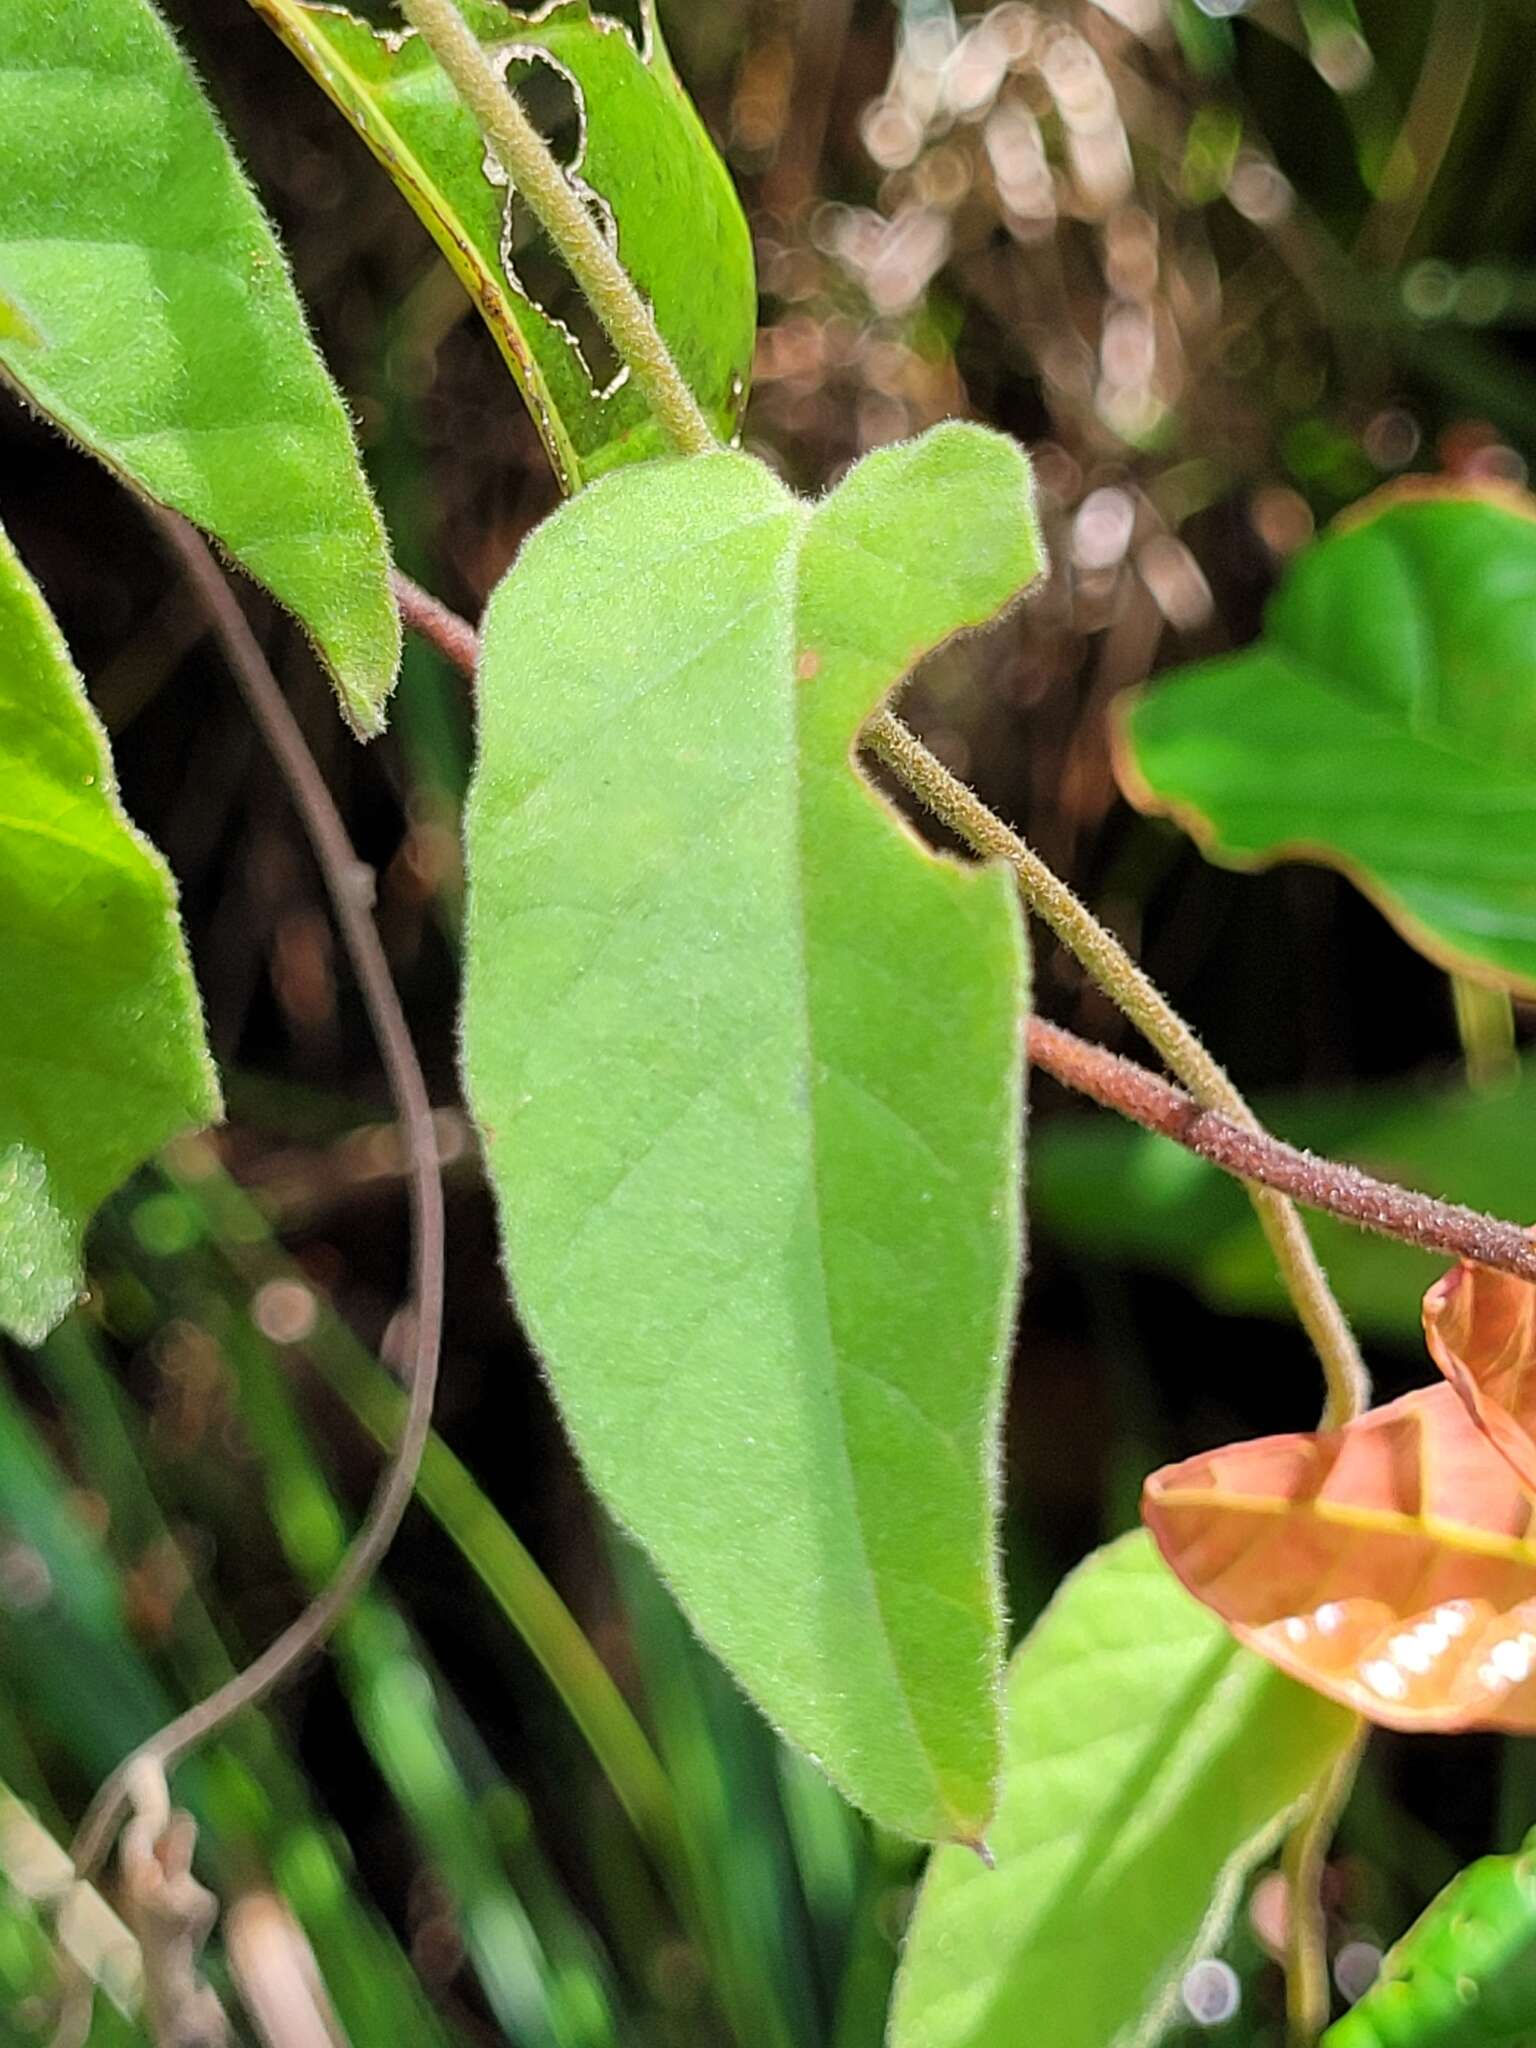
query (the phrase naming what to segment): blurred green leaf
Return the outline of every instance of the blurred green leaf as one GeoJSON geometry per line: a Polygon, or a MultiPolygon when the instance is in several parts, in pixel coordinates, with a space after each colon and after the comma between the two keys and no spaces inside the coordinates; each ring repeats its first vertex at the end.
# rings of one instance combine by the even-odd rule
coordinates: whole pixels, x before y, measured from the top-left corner
{"type": "Polygon", "coordinates": [[[31,335],[0,332],[0,367],[37,406],[140,492],[197,522],[303,623],[334,678],[347,715],[363,734],[378,731],[399,658],[399,627],[389,587],[386,542],[356,457],[347,414],[312,344],[279,247],[187,63],[147,0],[8,0],[0,91],[0,287],[24,313],[31,335]]]}
{"type": "Polygon", "coordinates": [[[860,723],[927,647],[993,616],[1041,567],[1023,454],[1001,438],[956,425],[870,458],[817,507],[793,500],[761,465],[728,453],[634,470],[571,502],[531,539],[488,611],[481,671],[482,753],[470,805],[466,1073],[498,1192],[514,1289],[597,1489],[652,1552],[688,1613],[775,1723],[878,1819],[918,1836],[973,1836],[990,1813],[996,1761],[1000,1621],[993,1522],[998,1400],[1018,1259],[1018,1035],[1025,1002],[1018,906],[1005,876],[931,856],[849,767],[860,723]]]}
{"type": "MultiPolygon", "coordinates": [[[[518,11],[491,0],[467,0],[464,12],[557,152],[613,231],[618,252],[649,303],[688,383],[724,441],[734,434],[741,418],[755,339],[756,298],[751,241],[734,188],[673,70],[651,0],[642,0],[643,54],[622,22],[579,0],[518,11]],[[563,85],[575,105],[547,110],[563,85]]],[[[486,144],[430,52],[414,33],[379,32],[342,9],[301,0],[250,0],[372,149],[432,234],[483,316],[521,389],[565,491],[619,464],[669,452],[669,445],[543,235],[499,176],[488,173],[486,144]]]]}
{"type": "Polygon", "coordinates": [[[52,616],[4,534],[0,532],[0,914],[6,956],[0,976],[0,1328],[34,1344],[65,1314],[81,1287],[81,1240],[86,1223],[102,1199],[172,1134],[219,1116],[219,1096],[167,867],[121,809],[106,743],[52,616]]]}
{"type": "Polygon", "coordinates": [[[1298,9],[1314,66],[1323,78],[1337,93],[1357,92],[1371,77],[1375,64],[1355,0],[1298,0],[1298,9]]]}
{"type": "Polygon", "coordinates": [[[1264,636],[1253,649],[1188,668],[1125,700],[1121,778],[1135,802],[1176,817],[1214,859],[1235,867],[1303,857],[1338,867],[1367,892],[1412,944],[1449,969],[1536,993],[1536,504],[1507,491],[1482,495],[1472,486],[1411,484],[1381,493],[1301,555],[1266,613],[1264,636]]]}
{"type": "Polygon", "coordinates": [[[1245,1874],[1277,1839],[1288,1813],[1353,1738],[1354,1718],[1277,1673],[1235,1642],[1175,1581],[1140,1531],[1095,1554],[1069,1578],[1011,1662],[1006,1695],[1007,1761],[1002,1805],[988,1838],[996,1870],[959,1847],[936,1850],[914,1911],[893,2005],[890,2048],[994,2048],[1001,2042],[1049,2041],[1051,2048],[1125,2048],[1154,2039],[1188,1966],[1221,1942],[1245,1874]]]}
{"type": "Polygon", "coordinates": [[[1169,18],[1185,60],[1196,74],[1203,78],[1219,77],[1231,71],[1235,60],[1235,41],[1231,22],[1195,0],[1169,0],[1169,18]]]}
{"type": "Polygon", "coordinates": [[[1536,2037],[1536,1836],[1531,1837],[1519,1855],[1485,1857],[1458,1874],[1385,1958],[1378,1979],[1358,2004],[1324,2036],[1323,2048],[1527,2048],[1536,2037]]]}
{"type": "MultiPolygon", "coordinates": [[[[1036,1127],[1031,1142],[1030,1211],[1037,1229],[1094,1258],[1123,1259],[1184,1276],[1218,1308],[1284,1317],[1293,1312],[1239,1183],[1175,1144],[1112,1119],[1076,1115],[1051,1118],[1036,1127]]],[[[1278,1136],[1327,1156],[1352,1162],[1381,1177],[1522,1222],[1536,1214],[1536,1062],[1525,1062],[1516,1086],[1487,1094],[1425,1081],[1274,1098],[1255,1104],[1262,1119],[1278,1136]]],[[[1336,1294],[1361,1331],[1421,1348],[1420,1300],[1449,1261],[1321,1215],[1306,1219],[1336,1294]]]]}

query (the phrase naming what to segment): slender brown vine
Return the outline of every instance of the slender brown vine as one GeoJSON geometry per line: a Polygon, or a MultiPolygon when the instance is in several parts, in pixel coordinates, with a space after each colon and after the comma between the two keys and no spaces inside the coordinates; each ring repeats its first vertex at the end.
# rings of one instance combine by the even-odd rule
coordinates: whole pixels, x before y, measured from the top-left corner
{"type": "Polygon", "coordinates": [[[322,1645],[384,1556],[409,1504],[431,1425],[441,1343],[444,1297],[445,1229],[436,1135],[426,1084],[372,913],[373,872],[359,860],[317,764],[239,603],[208,547],[189,525],[170,513],[152,515],[202,603],[254,721],[286,783],[314,853],[370,1019],[405,1141],[411,1213],[411,1294],[414,1324],[406,1413],[402,1431],[354,1541],[325,1589],[251,1664],[134,1750],[99,1790],[77,1836],[72,1855],[80,1878],[90,1877],[110,1847],[128,1805],[135,1774],[147,1763],[167,1770],[236,1715],[259,1702],[287,1679],[322,1645]]]}

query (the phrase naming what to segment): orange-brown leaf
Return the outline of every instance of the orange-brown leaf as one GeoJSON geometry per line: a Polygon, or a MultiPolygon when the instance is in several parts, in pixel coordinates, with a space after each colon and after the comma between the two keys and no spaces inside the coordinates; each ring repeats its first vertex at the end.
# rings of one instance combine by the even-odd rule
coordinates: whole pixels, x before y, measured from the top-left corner
{"type": "Polygon", "coordinates": [[[1430,1353],[1479,1426],[1508,1461],[1526,1488],[1536,1493],[1536,1284],[1463,1261],[1427,1291],[1423,1304],[1424,1329],[1430,1353]]]}
{"type": "Polygon", "coordinates": [[[1536,1507],[1449,1385],[1416,1391],[1334,1432],[1277,1436],[1218,1450],[1154,1473],[1143,1492],[1143,1515],[1171,1569],[1244,1640],[1288,1673],[1381,1724],[1402,1729],[1451,1731],[1477,1726],[1536,1733],[1536,1507]]]}

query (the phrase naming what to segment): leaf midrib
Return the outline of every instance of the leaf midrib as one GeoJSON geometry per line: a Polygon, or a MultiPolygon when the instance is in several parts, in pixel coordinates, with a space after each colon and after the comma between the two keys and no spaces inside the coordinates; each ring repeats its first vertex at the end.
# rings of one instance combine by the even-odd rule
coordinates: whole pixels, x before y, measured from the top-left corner
{"type": "Polygon", "coordinates": [[[950,1804],[940,1763],[917,1717],[884,1603],[880,1576],[874,1565],[867,1536],[863,1498],[850,1445],[844,1393],[849,1367],[834,1332],[828,1281],[822,1188],[822,1153],[816,1109],[816,1039],[811,988],[811,948],[805,884],[805,785],[799,681],[796,676],[801,559],[816,508],[795,500],[798,522],[790,544],[790,569],[783,592],[790,611],[786,650],[790,711],[787,729],[795,807],[794,857],[791,884],[797,994],[810,1101],[809,1144],[820,1324],[831,1366],[838,1424],[838,1442],[872,1613],[908,1731],[926,1767],[937,1805],[953,1821],[959,1821],[950,1804]]]}

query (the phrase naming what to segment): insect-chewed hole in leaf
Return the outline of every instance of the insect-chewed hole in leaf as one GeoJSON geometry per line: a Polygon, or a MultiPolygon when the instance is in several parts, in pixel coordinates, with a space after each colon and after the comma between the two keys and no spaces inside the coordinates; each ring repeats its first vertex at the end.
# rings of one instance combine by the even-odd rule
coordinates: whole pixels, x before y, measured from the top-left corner
{"type": "MultiPolygon", "coordinates": [[[[627,376],[621,360],[550,237],[522,196],[513,189],[508,197],[501,244],[502,261],[511,285],[561,331],[597,396],[607,396],[627,376]]],[[[513,45],[499,55],[504,80],[583,198],[599,227],[612,240],[612,214],[601,197],[584,184],[581,173],[586,147],[585,102],[575,78],[548,53],[529,45],[513,45]]],[[[508,181],[498,162],[488,152],[485,172],[494,184],[505,187],[508,181]]]]}
{"type": "Polygon", "coordinates": [[[598,0],[593,10],[596,19],[617,22],[625,29],[639,54],[643,57],[649,56],[649,28],[642,0],[598,0]]]}

